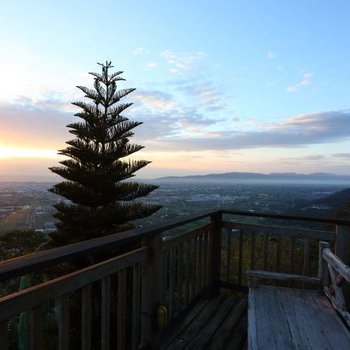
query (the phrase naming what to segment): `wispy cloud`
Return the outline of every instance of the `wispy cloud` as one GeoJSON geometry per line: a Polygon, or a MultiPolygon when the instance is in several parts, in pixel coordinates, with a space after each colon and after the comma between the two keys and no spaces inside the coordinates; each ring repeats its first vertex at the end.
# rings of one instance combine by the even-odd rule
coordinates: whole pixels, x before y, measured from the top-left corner
{"type": "Polygon", "coordinates": [[[142,47],[137,47],[139,48],[135,48],[133,52],[134,55],[139,55],[151,53],[149,52],[151,51],[142,47]]]}
{"type": "Polygon", "coordinates": [[[63,112],[59,110],[51,109],[43,109],[33,105],[0,105],[0,143],[11,146],[32,148],[49,149],[55,150],[63,146],[65,141],[69,138],[68,129],[64,126],[74,120],[73,114],[63,112]]]}
{"type": "Polygon", "coordinates": [[[302,80],[295,84],[287,88],[287,92],[292,93],[299,91],[302,88],[310,85],[311,83],[311,78],[313,77],[313,73],[311,72],[304,72],[302,75],[302,80]]]}
{"type": "Polygon", "coordinates": [[[339,159],[345,160],[349,160],[350,158],[350,153],[334,153],[336,154],[332,154],[332,157],[339,159]]]}
{"type": "Polygon", "coordinates": [[[267,54],[267,58],[273,60],[271,59],[275,59],[277,56],[278,55],[272,52],[268,52],[267,54]]]}
{"type": "Polygon", "coordinates": [[[133,95],[133,99],[135,102],[135,107],[142,105],[142,108],[146,108],[154,110],[155,109],[158,113],[175,111],[176,103],[172,95],[159,91],[151,91],[137,90],[133,95]]]}
{"type": "Polygon", "coordinates": [[[207,110],[205,111],[215,111],[224,108],[227,104],[226,92],[213,84],[211,81],[200,78],[196,80],[182,80],[174,81],[173,84],[178,91],[183,93],[187,96],[191,96],[195,99],[194,103],[198,106],[207,110]]]}
{"type": "Polygon", "coordinates": [[[174,74],[183,74],[194,71],[196,68],[196,62],[202,59],[206,56],[204,52],[200,51],[182,53],[178,53],[171,50],[166,50],[161,53],[161,55],[170,66],[169,71],[174,74]]]}
{"type": "Polygon", "coordinates": [[[149,62],[147,65],[148,68],[153,69],[157,67],[157,62],[149,62]]]}
{"type": "Polygon", "coordinates": [[[266,147],[271,148],[280,147],[284,148],[295,147],[301,147],[309,145],[343,141],[350,138],[350,111],[333,111],[302,115],[290,118],[281,123],[272,124],[268,127],[251,131],[225,130],[206,137],[170,137],[157,140],[159,151],[164,150],[223,150],[229,150],[248,149],[266,147]]]}

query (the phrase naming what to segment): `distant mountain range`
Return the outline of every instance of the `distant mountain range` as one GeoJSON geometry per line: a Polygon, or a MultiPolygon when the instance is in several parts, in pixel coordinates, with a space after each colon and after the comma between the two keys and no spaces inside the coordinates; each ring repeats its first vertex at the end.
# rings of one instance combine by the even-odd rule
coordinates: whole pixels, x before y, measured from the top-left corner
{"type": "Polygon", "coordinates": [[[350,183],[350,176],[344,175],[338,175],[326,173],[313,173],[309,174],[287,173],[273,173],[267,174],[243,172],[229,172],[227,173],[221,173],[202,175],[178,176],[163,177],[156,179],[160,181],[170,181],[193,182],[224,182],[257,183],[304,183],[309,184],[316,183],[326,183],[339,184],[350,183]]]}

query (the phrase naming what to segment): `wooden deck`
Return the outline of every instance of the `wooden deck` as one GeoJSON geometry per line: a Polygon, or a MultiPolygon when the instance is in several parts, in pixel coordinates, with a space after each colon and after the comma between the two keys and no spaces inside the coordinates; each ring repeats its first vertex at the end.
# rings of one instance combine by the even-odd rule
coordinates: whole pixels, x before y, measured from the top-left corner
{"type": "Polygon", "coordinates": [[[247,299],[220,294],[213,298],[204,298],[200,300],[188,311],[176,318],[173,324],[167,330],[162,339],[160,348],[172,350],[179,349],[206,349],[210,350],[239,349],[247,349],[247,299]]]}
{"type": "Polygon", "coordinates": [[[327,299],[316,292],[266,286],[260,286],[249,290],[249,309],[248,313],[249,323],[249,349],[253,350],[278,349],[316,349],[321,350],[326,349],[330,350],[343,349],[350,349],[350,333],[341,320],[327,299]]]}

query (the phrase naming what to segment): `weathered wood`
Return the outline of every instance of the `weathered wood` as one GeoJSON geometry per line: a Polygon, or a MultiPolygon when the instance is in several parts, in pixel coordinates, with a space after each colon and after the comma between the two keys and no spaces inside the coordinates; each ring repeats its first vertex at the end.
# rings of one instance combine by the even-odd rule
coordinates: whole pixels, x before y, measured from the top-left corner
{"type": "Polygon", "coordinates": [[[293,273],[295,269],[294,267],[295,261],[295,238],[294,236],[290,238],[290,246],[289,263],[289,270],[287,270],[291,273],[293,273]]]}
{"type": "Polygon", "coordinates": [[[133,266],[133,272],[132,295],[132,328],[131,332],[132,338],[132,342],[131,346],[132,350],[136,350],[139,348],[140,340],[140,303],[141,281],[141,275],[140,271],[141,265],[137,264],[133,266]]]}
{"type": "Polygon", "coordinates": [[[202,273],[203,269],[202,270],[203,258],[203,235],[199,235],[201,236],[198,236],[198,278],[197,289],[197,293],[200,292],[203,286],[203,277],[202,273]]]}
{"type": "Polygon", "coordinates": [[[331,278],[333,290],[334,290],[335,298],[336,309],[344,310],[346,309],[344,295],[341,288],[338,286],[337,279],[337,275],[335,269],[332,267],[334,266],[329,265],[329,271],[331,278]]]}
{"type": "Polygon", "coordinates": [[[230,312],[235,300],[228,297],[226,297],[221,304],[216,310],[215,314],[206,322],[205,327],[202,327],[200,332],[189,342],[187,348],[192,349],[198,349],[205,348],[207,344],[210,340],[217,329],[218,325],[222,323],[230,312]]]}
{"type": "Polygon", "coordinates": [[[337,225],[336,228],[336,233],[335,252],[336,254],[345,264],[350,265],[350,226],[346,225],[337,225]]]}
{"type": "Polygon", "coordinates": [[[323,257],[327,262],[329,264],[340,274],[349,282],[350,282],[350,267],[345,264],[337,255],[333,254],[331,250],[327,248],[323,250],[323,257]]]}
{"type": "Polygon", "coordinates": [[[282,243],[282,239],[281,235],[277,235],[276,253],[276,270],[278,273],[281,269],[281,259],[282,243]]]}
{"type": "Polygon", "coordinates": [[[139,345],[140,341],[140,290],[141,286],[140,273],[140,265],[136,263],[133,267],[133,281],[132,304],[132,350],[138,350],[139,345]]]}
{"type": "Polygon", "coordinates": [[[289,274],[277,272],[273,272],[258,270],[250,270],[245,273],[247,273],[249,277],[255,278],[266,279],[273,279],[287,281],[292,281],[290,280],[317,284],[321,283],[320,282],[320,278],[318,277],[312,277],[300,275],[293,274],[289,274]]]}
{"type": "Polygon", "coordinates": [[[38,306],[30,311],[30,350],[38,350],[42,349],[41,335],[42,331],[42,306],[38,306]]]}
{"type": "Polygon", "coordinates": [[[285,288],[259,286],[258,288],[249,290],[249,303],[248,320],[249,326],[248,349],[310,349],[346,349],[350,347],[350,334],[333,309],[326,299],[315,292],[309,292],[285,288]]]}
{"type": "Polygon", "coordinates": [[[125,269],[124,269],[118,272],[118,308],[117,325],[118,323],[117,332],[117,345],[118,349],[126,349],[126,307],[127,299],[126,295],[127,291],[127,273],[125,269]]]}
{"type": "Polygon", "coordinates": [[[230,347],[226,347],[234,334],[237,345],[245,343],[247,323],[244,317],[246,314],[246,299],[241,301],[235,297],[224,295],[218,295],[211,299],[205,298],[201,299],[189,310],[175,319],[174,325],[165,331],[164,338],[159,349],[170,350],[178,349],[215,350],[238,349],[238,346],[230,347]],[[240,327],[246,328],[242,330],[240,327]]]}
{"type": "Polygon", "coordinates": [[[182,233],[177,236],[176,236],[169,238],[163,240],[162,249],[167,250],[171,249],[170,248],[189,241],[195,237],[196,237],[208,231],[209,230],[213,229],[214,225],[213,223],[209,223],[193,230],[183,233],[182,233]]]}
{"type": "Polygon", "coordinates": [[[304,241],[304,253],[303,270],[303,275],[308,275],[309,273],[310,266],[309,253],[310,255],[309,248],[309,241],[310,240],[306,239],[304,241]]]}
{"type": "Polygon", "coordinates": [[[233,228],[243,230],[250,232],[255,232],[260,234],[267,233],[271,235],[277,235],[290,237],[301,238],[315,239],[333,242],[337,238],[333,232],[328,231],[314,230],[310,229],[292,228],[288,227],[263,225],[242,223],[236,222],[235,223],[229,222],[223,222],[223,228],[233,228]]]}
{"type": "Polygon", "coordinates": [[[334,307],[343,317],[350,327],[350,314],[347,309],[347,301],[349,304],[346,293],[347,289],[344,288],[344,284],[341,283],[344,279],[350,283],[350,267],[344,264],[329,248],[325,248],[322,255],[324,260],[327,264],[329,273],[331,277],[332,284],[330,288],[327,287],[328,283],[325,284],[324,291],[331,301],[334,307]]]}
{"type": "Polygon", "coordinates": [[[268,251],[269,235],[269,234],[267,233],[264,234],[263,252],[263,269],[266,270],[267,270],[268,251]]]}
{"type": "Polygon", "coordinates": [[[178,270],[177,279],[177,311],[181,311],[184,305],[183,305],[184,275],[184,265],[183,248],[183,244],[180,244],[177,249],[177,272],[178,270]]]}
{"type": "Polygon", "coordinates": [[[68,294],[58,298],[56,301],[58,316],[58,349],[61,350],[68,350],[69,348],[69,298],[68,294]]]}
{"type": "Polygon", "coordinates": [[[91,348],[91,338],[92,330],[91,326],[92,322],[92,298],[91,296],[92,292],[92,288],[91,284],[88,285],[82,288],[82,324],[81,339],[82,349],[86,350],[90,350],[91,348]]]}
{"type": "Polygon", "coordinates": [[[8,348],[8,342],[7,335],[8,323],[7,321],[0,323],[0,349],[7,350],[8,348]]]}
{"type": "Polygon", "coordinates": [[[194,320],[190,323],[181,331],[173,342],[167,346],[167,350],[183,349],[201,330],[203,326],[211,317],[214,311],[220,306],[223,301],[224,297],[221,295],[219,295],[215,298],[210,300],[206,307],[202,309],[202,312],[197,315],[194,320]]]}
{"type": "Polygon", "coordinates": [[[256,235],[254,231],[251,234],[251,241],[250,258],[251,256],[250,263],[250,268],[253,269],[255,268],[255,261],[256,243],[256,235]]]}
{"type": "Polygon", "coordinates": [[[184,217],[180,219],[169,220],[165,223],[150,225],[146,228],[135,229],[116,233],[85,241],[47,250],[24,256],[12,259],[5,260],[0,262],[0,282],[28,272],[37,271],[42,268],[54,266],[56,264],[74,259],[81,256],[84,256],[127,244],[160,235],[163,232],[186,224],[191,222],[210,217],[210,215],[214,215],[221,211],[210,211],[184,217]]]}
{"type": "Polygon", "coordinates": [[[226,280],[228,281],[230,280],[231,268],[231,254],[232,246],[231,248],[232,234],[232,229],[228,228],[226,229],[227,241],[226,260],[226,280]]]}
{"type": "Polygon", "coordinates": [[[203,262],[203,272],[204,286],[207,287],[208,285],[208,276],[209,268],[208,264],[209,260],[209,234],[206,232],[204,235],[204,243],[203,262]]]}
{"type": "Polygon", "coordinates": [[[211,281],[212,293],[216,295],[219,291],[220,285],[221,259],[221,236],[222,220],[222,216],[221,212],[211,216],[211,221],[214,225],[211,243],[211,262],[210,260],[211,268],[211,281]]]}
{"type": "Polygon", "coordinates": [[[321,280],[321,285],[326,286],[328,286],[329,276],[328,272],[328,268],[327,263],[323,257],[323,250],[330,247],[328,242],[320,241],[319,244],[318,266],[318,276],[321,280]]]}
{"type": "MultiPolygon", "coordinates": [[[[233,338],[235,334],[234,330],[240,321],[243,315],[246,314],[247,306],[247,299],[245,298],[236,300],[232,298],[235,304],[231,308],[228,316],[217,329],[213,337],[210,341],[210,345],[207,345],[205,349],[209,350],[226,349],[235,349],[239,347],[232,347],[226,345],[233,338]]],[[[243,325],[246,331],[247,328],[246,323],[243,325]]]]}
{"type": "Polygon", "coordinates": [[[350,221],[346,220],[330,218],[324,218],[316,217],[287,215],[272,213],[261,212],[255,211],[245,211],[227,208],[223,208],[218,212],[222,214],[227,214],[243,216],[252,217],[271,218],[276,219],[280,219],[292,221],[299,221],[310,222],[325,223],[330,224],[328,223],[343,225],[350,225],[350,221]]]}
{"type": "Polygon", "coordinates": [[[161,271],[162,267],[162,244],[161,235],[150,237],[143,241],[143,245],[148,248],[149,252],[148,259],[142,264],[142,282],[141,305],[141,342],[140,347],[153,347],[156,341],[157,341],[153,331],[153,321],[155,305],[159,302],[159,294],[160,288],[158,288],[157,283],[159,283],[159,279],[157,278],[157,274],[162,275],[161,271]]]}
{"type": "Polygon", "coordinates": [[[168,309],[169,307],[168,314],[169,320],[172,320],[174,316],[174,300],[175,294],[174,296],[175,290],[175,254],[174,249],[176,248],[171,248],[169,252],[169,256],[170,260],[169,264],[169,285],[168,298],[169,302],[168,309]]]}
{"type": "Polygon", "coordinates": [[[101,282],[101,350],[110,350],[110,319],[111,299],[110,292],[111,280],[111,276],[106,276],[108,277],[103,278],[101,282]]]}
{"type": "Polygon", "coordinates": [[[214,229],[210,231],[208,231],[208,264],[207,279],[207,283],[208,285],[212,285],[212,273],[213,275],[212,266],[212,254],[213,256],[212,248],[212,244],[213,236],[215,233],[214,229]]]}
{"type": "Polygon", "coordinates": [[[193,320],[204,307],[208,304],[209,300],[204,298],[192,306],[192,308],[183,316],[178,317],[172,327],[167,328],[164,333],[163,340],[161,345],[161,349],[167,349],[172,341],[180,334],[184,331],[184,330],[193,320]]]}
{"type": "Polygon", "coordinates": [[[148,248],[141,248],[136,250],[83,269],[43,283],[0,298],[0,323],[22,312],[36,307],[49,301],[74,291],[114,273],[119,270],[145,260],[148,255],[148,248]]]}
{"type": "Polygon", "coordinates": [[[238,264],[237,279],[237,283],[238,285],[242,285],[242,274],[243,256],[243,236],[244,232],[241,230],[239,230],[238,235],[239,240],[238,251],[238,264]]]}

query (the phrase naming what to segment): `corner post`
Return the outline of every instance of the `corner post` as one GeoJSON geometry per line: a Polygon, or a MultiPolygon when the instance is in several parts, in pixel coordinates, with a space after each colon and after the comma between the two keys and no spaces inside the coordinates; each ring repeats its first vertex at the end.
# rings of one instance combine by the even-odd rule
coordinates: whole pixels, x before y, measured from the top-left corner
{"type": "Polygon", "coordinates": [[[214,227],[214,232],[212,237],[211,258],[211,267],[210,265],[211,273],[211,292],[214,294],[218,294],[220,290],[221,274],[221,242],[222,220],[222,213],[223,212],[219,211],[210,216],[211,223],[213,223],[214,227]]]}
{"type": "Polygon", "coordinates": [[[141,304],[141,349],[154,349],[158,348],[155,324],[155,309],[160,297],[159,292],[161,289],[160,283],[162,283],[159,277],[162,276],[159,269],[163,268],[161,261],[161,246],[162,242],[161,238],[161,234],[156,234],[144,239],[142,243],[143,246],[148,247],[149,251],[149,258],[144,263],[142,269],[142,281],[141,304]]]}
{"type": "MultiPolygon", "coordinates": [[[[350,225],[345,225],[337,224],[336,229],[335,253],[346,265],[350,265],[350,225]]],[[[349,311],[350,307],[350,286],[347,282],[345,285],[341,287],[342,291],[344,295],[344,299],[346,303],[346,307],[349,311]]]]}
{"type": "Polygon", "coordinates": [[[323,250],[330,247],[329,242],[321,241],[319,243],[319,250],[318,269],[318,276],[320,279],[321,283],[320,287],[322,293],[322,287],[328,287],[329,281],[329,275],[327,263],[323,258],[323,250]]]}

